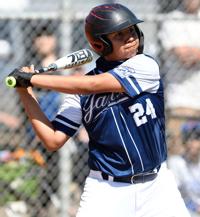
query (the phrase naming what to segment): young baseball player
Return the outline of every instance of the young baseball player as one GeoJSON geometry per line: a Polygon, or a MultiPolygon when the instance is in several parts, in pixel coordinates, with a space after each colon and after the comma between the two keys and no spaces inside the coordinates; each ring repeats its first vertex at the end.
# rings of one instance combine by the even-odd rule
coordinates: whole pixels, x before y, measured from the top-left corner
{"type": "Polygon", "coordinates": [[[12,74],[17,80],[17,89],[28,116],[38,136],[43,142],[47,149],[54,151],[62,147],[70,137],[74,135],[83,123],[89,136],[89,162],[90,172],[86,180],[77,217],[181,217],[189,216],[171,173],[166,166],[167,149],[165,138],[165,128],[164,103],[162,82],[159,73],[159,66],[153,58],[143,53],[143,34],[138,25],[141,21],[125,6],[118,4],[105,4],[93,8],[85,20],[85,30],[87,39],[91,46],[100,56],[94,69],[84,76],[39,75],[25,72],[34,72],[33,67],[22,67],[23,72],[16,69],[12,74]],[[67,93],[66,98],[55,119],[51,122],[46,118],[39,106],[30,86],[39,87],[67,93]]]}

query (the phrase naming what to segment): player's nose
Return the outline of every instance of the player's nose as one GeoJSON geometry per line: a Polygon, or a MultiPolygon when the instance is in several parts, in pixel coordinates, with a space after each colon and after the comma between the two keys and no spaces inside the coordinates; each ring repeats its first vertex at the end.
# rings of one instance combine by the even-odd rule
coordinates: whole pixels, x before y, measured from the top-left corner
{"type": "Polygon", "coordinates": [[[127,43],[132,43],[135,39],[133,35],[129,34],[126,36],[126,37],[124,42],[127,43]]]}
{"type": "Polygon", "coordinates": [[[134,41],[137,37],[135,33],[134,35],[134,31],[133,33],[132,29],[130,29],[126,32],[125,41],[126,43],[130,43],[134,41]]]}

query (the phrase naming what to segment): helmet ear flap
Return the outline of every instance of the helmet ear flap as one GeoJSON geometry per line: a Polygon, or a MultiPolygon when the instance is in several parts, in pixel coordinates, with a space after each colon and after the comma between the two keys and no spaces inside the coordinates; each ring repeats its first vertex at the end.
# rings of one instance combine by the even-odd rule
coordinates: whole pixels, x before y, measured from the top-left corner
{"type": "Polygon", "coordinates": [[[102,43],[99,39],[98,41],[95,41],[91,43],[92,48],[98,53],[102,53],[104,49],[104,46],[103,41],[102,43]]]}
{"type": "Polygon", "coordinates": [[[104,42],[97,38],[93,37],[90,33],[91,29],[89,28],[91,27],[86,25],[85,31],[86,35],[86,36],[91,47],[97,54],[102,55],[102,54],[104,50],[104,42]]]}
{"type": "Polygon", "coordinates": [[[105,56],[106,55],[107,55],[112,52],[112,45],[110,41],[102,36],[103,37],[99,37],[99,39],[96,39],[92,41],[90,41],[90,44],[91,46],[97,54],[105,56]]]}
{"type": "Polygon", "coordinates": [[[89,43],[92,48],[97,54],[101,56],[103,55],[103,56],[107,55],[112,52],[112,44],[105,35],[97,36],[99,37],[94,37],[91,33],[91,26],[87,25],[87,22],[85,26],[85,31],[86,37],[89,43]]]}

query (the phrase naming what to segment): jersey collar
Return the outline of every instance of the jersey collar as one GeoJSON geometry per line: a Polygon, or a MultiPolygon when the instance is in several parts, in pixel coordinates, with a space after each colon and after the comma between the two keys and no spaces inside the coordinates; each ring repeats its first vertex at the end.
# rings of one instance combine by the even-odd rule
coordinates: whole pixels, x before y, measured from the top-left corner
{"type": "Polygon", "coordinates": [[[101,57],[97,59],[96,62],[96,66],[98,70],[98,71],[105,72],[110,70],[114,68],[123,63],[123,61],[107,61],[102,57],[101,57]]]}

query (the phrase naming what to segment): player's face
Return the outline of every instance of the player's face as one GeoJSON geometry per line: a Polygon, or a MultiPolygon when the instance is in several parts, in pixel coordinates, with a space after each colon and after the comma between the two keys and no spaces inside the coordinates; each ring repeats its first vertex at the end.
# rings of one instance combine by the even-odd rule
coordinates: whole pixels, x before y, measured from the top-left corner
{"type": "Polygon", "coordinates": [[[136,55],[139,45],[139,40],[136,32],[134,27],[129,27],[129,28],[122,30],[121,31],[112,33],[107,36],[108,38],[112,43],[113,48],[113,52],[105,57],[106,60],[112,61],[129,59],[131,57],[136,55]]]}

